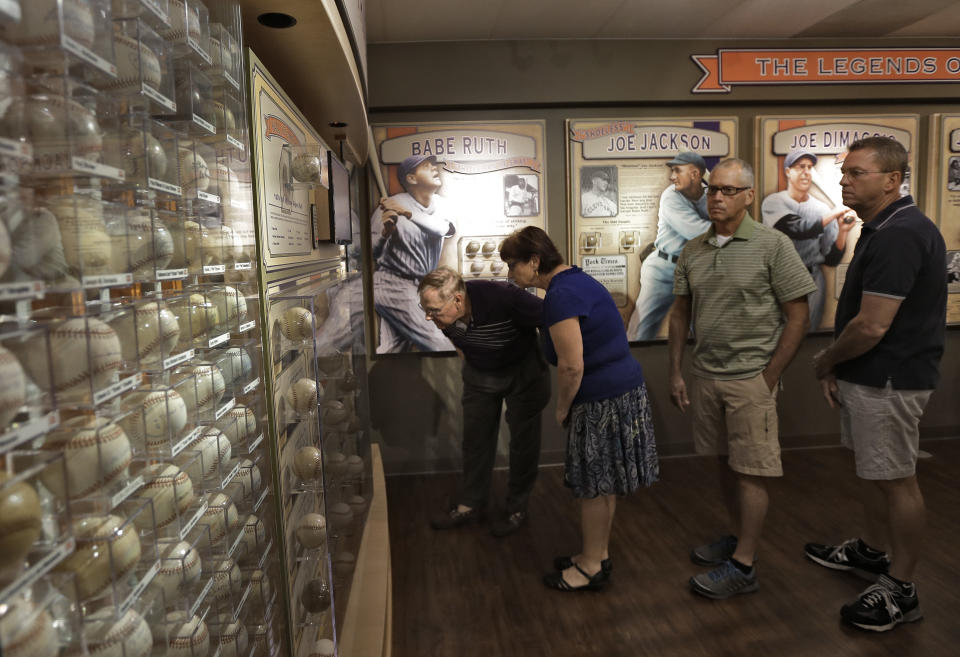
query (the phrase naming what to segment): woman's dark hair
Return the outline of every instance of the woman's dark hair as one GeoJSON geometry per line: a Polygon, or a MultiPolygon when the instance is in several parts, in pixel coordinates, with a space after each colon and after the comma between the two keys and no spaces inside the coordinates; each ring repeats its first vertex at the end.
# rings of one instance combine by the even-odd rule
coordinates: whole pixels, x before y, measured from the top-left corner
{"type": "Polygon", "coordinates": [[[540,261],[538,273],[547,273],[564,263],[564,259],[550,238],[542,229],[532,226],[528,226],[512,233],[505,239],[500,249],[500,257],[504,262],[517,261],[528,262],[534,255],[538,256],[540,261]]]}

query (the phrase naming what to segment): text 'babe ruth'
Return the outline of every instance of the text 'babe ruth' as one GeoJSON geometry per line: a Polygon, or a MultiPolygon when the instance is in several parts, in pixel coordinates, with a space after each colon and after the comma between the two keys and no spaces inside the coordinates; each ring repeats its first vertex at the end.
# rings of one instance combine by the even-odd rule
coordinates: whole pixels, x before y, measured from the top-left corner
{"type": "Polygon", "coordinates": [[[444,242],[457,232],[451,218],[451,208],[448,200],[438,195],[442,182],[436,158],[432,156],[410,156],[403,160],[398,169],[398,179],[406,191],[383,199],[371,218],[373,256],[377,266],[374,275],[374,305],[380,318],[380,343],[378,353],[409,351],[414,348],[426,351],[453,351],[453,346],[432,322],[426,320],[418,305],[417,286],[423,277],[438,266],[444,242]]]}

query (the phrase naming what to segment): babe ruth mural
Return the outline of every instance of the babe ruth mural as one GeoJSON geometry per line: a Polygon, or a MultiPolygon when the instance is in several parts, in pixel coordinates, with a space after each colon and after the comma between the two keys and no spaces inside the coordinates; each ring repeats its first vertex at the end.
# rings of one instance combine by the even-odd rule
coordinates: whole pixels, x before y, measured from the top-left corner
{"type": "Polygon", "coordinates": [[[673,301],[673,274],[677,258],[685,243],[711,226],[707,216],[704,189],[711,167],[722,158],[736,155],[737,121],[731,118],[683,119],[568,120],[568,132],[571,173],[570,207],[574,222],[571,260],[604,284],[615,300],[625,322],[629,341],[650,340],[665,336],[664,320],[673,301]]]}
{"type": "Polygon", "coordinates": [[[814,117],[802,118],[759,118],[760,142],[764,150],[762,162],[758,162],[758,197],[761,201],[759,222],[788,234],[817,286],[817,290],[808,296],[811,332],[831,329],[842,278],[860,232],[861,223],[855,213],[843,204],[841,192],[841,173],[847,145],[860,138],[876,135],[892,137],[904,145],[910,155],[910,170],[902,194],[910,194],[909,183],[913,178],[914,156],[912,150],[917,134],[917,116],[882,116],[814,117]]]}
{"type": "Polygon", "coordinates": [[[417,287],[424,276],[441,264],[455,268],[465,278],[506,278],[507,268],[499,257],[499,245],[503,238],[515,229],[528,225],[545,226],[539,198],[545,180],[543,166],[544,123],[540,122],[460,123],[373,126],[373,130],[388,191],[371,216],[374,303],[378,321],[378,353],[453,351],[453,346],[420,309],[417,287]]]}

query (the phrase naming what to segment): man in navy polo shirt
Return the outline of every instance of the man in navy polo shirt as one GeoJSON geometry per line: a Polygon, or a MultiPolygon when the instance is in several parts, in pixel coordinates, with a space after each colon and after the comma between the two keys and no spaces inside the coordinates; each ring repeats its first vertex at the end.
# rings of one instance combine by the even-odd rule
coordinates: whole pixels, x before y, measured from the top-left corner
{"type": "Polygon", "coordinates": [[[508,493],[504,513],[492,524],[491,533],[499,537],[513,533],[525,523],[527,502],[537,476],[541,437],[541,412],[550,399],[550,374],[538,348],[537,327],[542,323],[542,299],[508,282],[473,279],[466,284],[458,273],[448,267],[441,267],[425,275],[418,288],[421,309],[454,344],[462,360],[463,398],[463,484],[457,504],[431,521],[433,529],[452,529],[477,520],[486,504],[496,453],[502,407],[506,401],[506,419],[511,433],[508,493]]]}
{"type": "Polygon", "coordinates": [[[922,618],[913,573],[920,554],[925,518],[924,502],[916,477],[920,417],[939,378],[939,363],[943,352],[947,290],[945,243],[935,224],[917,208],[911,196],[899,196],[909,157],[902,145],[890,138],[871,137],[852,143],[842,167],[841,183],[844,204],[855,210],[864,222],[837,306],[834,342],[814,358],[814,367],[828,405],[840,406],[842,442],[853,449],[857,475],[862,481],[866,529],[863,536],[836,545],[806,544],[805,554],[811,560],[830,569],[850,572],[875,581],[856,601],[841,608],[841,618],[860,629],[882,631],[922,618]]]}

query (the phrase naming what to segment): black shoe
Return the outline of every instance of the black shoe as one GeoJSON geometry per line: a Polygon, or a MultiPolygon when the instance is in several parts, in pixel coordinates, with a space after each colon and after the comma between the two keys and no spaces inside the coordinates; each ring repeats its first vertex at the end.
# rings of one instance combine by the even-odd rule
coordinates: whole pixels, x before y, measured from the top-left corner
{"type": "Polygon", "coordinates": [[[710,543],[696,547],[691,551],[690,556],[691,561],[698,565],[710,567],[716,567],[731,559],[736,549],[738,542],[737,537],[732,535],[725,535],[710,543]]]}
{"type": "Polygon", "coordinates": [[[547,574],[543,578],[543,582],[547,587],[564,592],[591,591],[600,591],[608,581],[605,577],[602,569],[592,576],[585,572],[577,565],[573,563],[573,567],[584,576],[588,580],[586,584],[579,586],[573,586],[564,580],[562,571],[547,574]]]}
{"type": "MultiPolygon", "coordinates": [[[[561,556],[555,558],[553,562],[554,568],[559,571],[565,570],[575,565],[571,556],[561,556]]],[[[604,575],[605,579],[609,579],[612,572],[612,560],[608,558],[601,561],[601,571],[604,575]]]]}
{"type": "Polygon", "coordinates": [[[490,533],[495,537],[505,537],[519,530],[527,521],[527,511],[516,511],[511,513],[506,513],[495,521],[492,525],[490,533]]]}
{"type": "Polygon", "coordinates": [[[890,560],[886,553],[870,550],[873,554],[868,553],[868,549],[861,539],[850,539],[836,546],[813,543],[806,544],[804,550],[805,556],[812,561],[829,569],[849,572],[869,581],[874,581],[880,576],[889,573],[890,560]]]}
{"type": "Polygon", "coordinates": [[[479,509],[473,508],[468,511],[462,512],[455,505],[447,511],[432,518],[430,522],[431,527],[436,530],[441,530],[454,529],[479,520],[480,514],[479,509]]]}
{"type": "Polygon", "coordinates": [[[885,575],[881,575],[875,583],[863,591],[855,602],[842,607],[841,616],[844,621],[861,629],[878,632],[892,630],[898,623],[919,621],[923,617],[919,604],[916,586],[911,584],[906,589],[885,575]]]}

